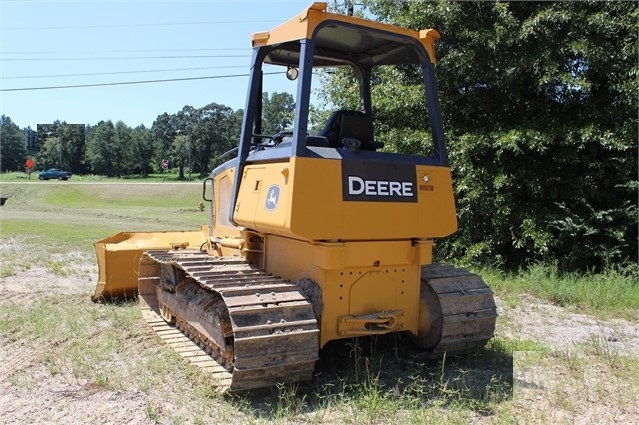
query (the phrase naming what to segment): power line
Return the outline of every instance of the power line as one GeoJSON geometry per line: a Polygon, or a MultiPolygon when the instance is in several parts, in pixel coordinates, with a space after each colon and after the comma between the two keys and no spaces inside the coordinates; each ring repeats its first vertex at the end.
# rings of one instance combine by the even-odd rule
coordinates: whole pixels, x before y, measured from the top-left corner
{"type": "Polygon", "coordinates": [[[22,79],[45,78],[73,77],[86,76],[111,75],[131,74],[144,73],[165,72],[188,71],[196,70],[217,69],[242,68],[246,68],[246,65],[230,65],[226,66],[200,67],[167,69],[147,70],[124,71],[102,72],[86,73],[66,74],[44,75],[18,76],[0,77],[0,79],[22,79]]]}
{"type": "Polygon", "coordinates": [[[77,51],[42,51],[22,52],[0,51],[0,55],[19,55],[42,54],[87,54],[110,53],[136,53],[159,52],[180,52],[203,51],[245,51],[249,48],[245,46],[246,47],[230,48],[193,48],[171,49],[150,49],[128,50],[121,50],[77,51]]]}
{"type": "Polygon", "coordinates": [[[170,55],[166,56],[148,56],[126,57],[103,57],[81,58],[0,58],[0,61],[6,62],[29,61],[79,61],[102,60],[130,60],[153,59],[182,59],[205,58],[246,58],[251,56],[249,55],[170,55]]]}
{"type": "Polygon", "coordinates": [[[0,27],[0,30],[54,30],[77,29],[92,29],[115,28],[143,27],[164,26],[198,25],[242,24],[247,23],[264,23],[281,22],[274,20],[246,20],[244,21],[212,21],[190,22],[158,23],[134,24],[121,24],[99,25],[66,26],[16,27],[0,27]]]}
{"type": "MultiPolygon", "coordinates": [[[[248,77],[250,74],[235,74],[233,75],[210,76],[182,78],[153,80],[133,81],[121,82],[101,83],[74,85],[54,86],[32,87],[20,88],[0,89],[0,92],[29,91],[59,89],[78,88],[99,87],[106,86],[129,85],[141,84],[158,83],[184,81],[226,78],[243,77],[248,77]]],[[[283,74],[285,72],[265,72],[264,75],[283,74]]]]}

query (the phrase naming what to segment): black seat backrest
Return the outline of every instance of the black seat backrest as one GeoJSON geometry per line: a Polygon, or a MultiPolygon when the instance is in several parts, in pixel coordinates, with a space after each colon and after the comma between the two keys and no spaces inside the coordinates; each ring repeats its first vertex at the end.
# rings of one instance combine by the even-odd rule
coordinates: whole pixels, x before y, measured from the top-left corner
{"type": "Polygon", "coordinates": [[[371,142],[373,138],[372,120],[370,116],[362,112],[354,110],[337,110],[331,114],[326,124],[319,135],[328,138],[329,146],[335,148],[341,146],[341,140],[345,137],[359,138],[362,143],[362,147],[371,142]]]}
{"type": "Polygon", "coordinates": [[[373,142],[373,137],[372,118],[368,115],[347,115],[342,116],[339,139],[340,143],[346,138],[352,138],[360,141],[360,149],[365,150],[369,150],[372,142],[373,142]]]}

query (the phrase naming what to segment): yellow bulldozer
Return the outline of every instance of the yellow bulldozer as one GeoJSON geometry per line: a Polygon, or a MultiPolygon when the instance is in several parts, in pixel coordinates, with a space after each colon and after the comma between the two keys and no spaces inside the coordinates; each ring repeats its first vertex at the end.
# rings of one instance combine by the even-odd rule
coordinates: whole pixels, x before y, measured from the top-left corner
{"type": "Polygon", "coordinates": [[[94,244],[100,272],[93,301],[138,295],[143,315],[158,335],[188,359],[213,374],[216,384],[223,390],[238,391],[311,378],[320,349],[333,340],[400,332],[410,336],[417,346],[434,357],[468,352],[483,347],[493,335],[497,314],[492,292],[480,277],[465,270],[431,263],[434,239],[448,236],[457,230],[455,203],[442,126],[434,74],[436,30],[414,31],[355,17],[327,12],[326,2],[315,2],[298,15],[269,31],[252,34],[253,51],[248,91],[237,156],[216,168],[204,182],[204,197],[211,210],[210,223],[199,230],[117,234],[94,244]],[[428,156],[386,152],[373,127],[375,76],[380,67],[411,70],[424,83],[419,92],[427,106],[427,136],[431,152],[428,156]],[[335,110],[323,126],[310,122],[309,114],[315,74],[346,67],[352,70],[359,103],[356,108],[335,110]],[[262,135],[263,68],[278,69],[297,85],[292,132],[262,135]]]}

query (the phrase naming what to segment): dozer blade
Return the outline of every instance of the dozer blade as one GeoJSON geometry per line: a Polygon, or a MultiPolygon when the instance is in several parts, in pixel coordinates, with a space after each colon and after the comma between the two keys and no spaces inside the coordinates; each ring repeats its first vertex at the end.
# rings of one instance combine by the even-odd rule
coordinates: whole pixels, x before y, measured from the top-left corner
{"type": "Polygon", "coordinates": [[[189,231],[130,232],[122,232],[98,241],[94,245],[99,269],[98,280],[92,300],[96,302],[103,299],[122,298],[129,298],[137,295],[138,287],[138,275],[140,258],[145,251],[156,249],[177,249],[198,250],[207,241],[208,227],[204,225],[201,230],[189,231]]]}

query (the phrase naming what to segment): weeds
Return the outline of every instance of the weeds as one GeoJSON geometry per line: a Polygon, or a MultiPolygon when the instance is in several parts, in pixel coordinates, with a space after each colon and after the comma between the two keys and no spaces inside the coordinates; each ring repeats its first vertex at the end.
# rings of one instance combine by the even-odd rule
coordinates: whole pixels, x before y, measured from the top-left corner
{"type": "MultiPolygon", "coordinates": [[[[549,349],[533,341],[496,337],[478,355],[455,358],[446,356],[439,361],[428,360],[397,337],[351,340],[338,344],[337,350],[347,357],[345,372],[331,365],[320,372],[328,378],[301,384],[282,384],[259,392],[243,394],[230,403],[223,401],[206,386],[205,374],[196,368],[184,365],[183,360],[157,341],[141,338],[138,332],[144,325],[134,302],[100,305],[74,301],[70,303],[47,299],[35,300],[28,308],[0,302],[0,324],[7,332],[44,343],[51,350],[44,358],[51,374],[68,374],[108,390],[153,392],[170,381],[173,395],[166,393],[163,397],[189,407],[192,412],[190,418],[172,416],[150,400],[144,408],[145,415],[151,422],[172,423],[189,422],[206,423],[211,414],[233,418],[242,417],[242,423],[294,422],[321,423],[468,423],[475,415],[489,416],[497,423],[508,423],[514,412],[508,407],[512,399],[512,352],[519,350],[533,350],[538,355],[532,364],[548,357],[549,349]],[[184,398],[177,402],[177,394],[184,398]]],[[[578,383],[586,381],[589,364],[580,357],[560,353],[553,362],[570,371],[571,380],[546,395],[564,414],[577,415],[575,397],[570,393],[578,383]]],[[[628,368],[605,341],[592,339],[583,350],[607,366],[639,378],[637,371],[628,368]]],[[[609,393],[606,387],[591,389],[601,397],[609,393]]]]}
{"type": "Polygon", "coordinates": [[[46,270],[50,273],[56,276],[64,277],[69,275],[69,274],[66,268],[68,266],[68,262],[62,261],[50,260],[46,265],[46,270]]]}
{"type": "Polygon", "coordinates": [[[601,273],[560,273],[554,265],[536,264],[516,274],[507,275],[491,270],[486,270],[481,273],[489,284],[499,295],[503,295],[511,307],[517,303],[512,300],[514,294],[528,293],[561,306],[571,306],[575,308],[586,309],[592,314],[602,317],[621,316],[633,320],[638,319],[639,303],[639,287],[637,283],[638,271],[634,269],[626,269],[610,268],[601,273]]]}
{"type": "Polygon", "coordinates": [[[148,419],[155,423],[158,423],[160,419],[160,413],[158,409],[150,403],[147,403],[145,409],[145,413],[148,419]]]}
{"type": "Polygon", "coordinates": [[[522,407],[526,409],[528,422],[535,423],[591,423],[592,418],[597,418],[597,423],[606,423],[619,422],[612,417],[628,417],[636,414],[636,407],[639,400],[639,387],[636,383],[639,376],[636,357],[630,357],[614,355],[615,360],[611,362],[610,352],[597,352],[599,342],[592,342],[579,347],[584,350],[577,349],[551,353],[545,356],[534,354],[518,355],[515,364],[515,371],[519,382],[515,390],[515,409],[522,407]],[[540,402],[530,404],[531,400],[540,402]]]}
{"type": "Polygon", "coordinates": [[[590,334],[590,345],[593,351],[594,355],[605,360],[609,366],[613,368],[617,365],[618,353],[617,349],[610,344],[607,338],[604,337],[600,334],[590,334]]]}
{"type": "Polygon", "coordinates": [[[14,261],[5,259],[0,266],[0,278],[6,278],[15,275],[16,271],[16,265],[14,261]]]}
{"type": "Polygon", "coordinates": [[[306,405],[306,394],[298,395],[299,383],[288,383],[290,384],[281,383],[276,385],[276,395],[277,399],[275,405],[274,417],[277,419],[283,419],[290,418],[302,412],[306,405]]]}
{"type": "Polygon", "coordinates": [[[357,399],[356,405],[359,407],[368,423],[372,423],[377,418],[386,410],[394,404],[388,402],[386,395],[387,393],[384,389],[379,377],[381,371],[379,369],[374,375],[371,370],[367,370],[365,378],[362,383],[358,386],[357,399]]]}
{"type": "Polygon", "coordinates": [[[109,388],[109,375],[102,372],[99,372],[96,377],[94,383],[95,386],[100,387],[109,388]]]}

